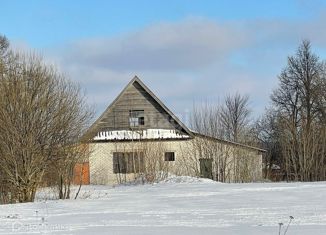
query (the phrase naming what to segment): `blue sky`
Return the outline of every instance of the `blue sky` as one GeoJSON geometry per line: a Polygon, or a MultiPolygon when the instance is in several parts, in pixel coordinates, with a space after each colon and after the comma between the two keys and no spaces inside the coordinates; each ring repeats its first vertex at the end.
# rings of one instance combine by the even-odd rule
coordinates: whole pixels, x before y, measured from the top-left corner
{"type": "Polygon", "coordinates": [[[103,0],[98,1],[74,0],[69,1],[63,0],[50,1],[48,0],[33,0],[27,1],[3,0],[1,6],[5,10],[1,12],[0,20],[1,30],[13,40],[23,40],[28,42],[32,46],[37,48],[80,39],[82,38],[110,36],[121,33],[136,30],[148,25],[166,21],[176,21],[191,17],[202,17],[218,21],[258,19],[276,19],[303,20],[311,18],[320,10],[321,6],[326,7],[325,2],[316,0],[312,1],[275,0],[271,1],[255,1],[251,0],[245,1],[216,0],[196,1],[186,0],[168,1],[132,0],[113,1],[103,0]]]}
{"type": "Polygon", "coordinates": [[[195,102],[206,100],[218,102],[227,94],[237,92],[250,95],[253,112],[256,116],[262,114],[269,101],[269,95],[277,84],[277,76],[285,65],[287,56],[293,54],[302,39],[310,39],[315,52],[326,59],[326,1],[290,0],[256,1],[252,0],[242,1],[219,0],[211,1],[172,0],[160,1],[128,0],[116,1],[78,1],[74,0],[68,1],[25,1],[1,0],[0,34],[4,34],[11,40],[13,47],[28,51],[34,50],[42,54],[49,63],[53,63],[73,80],[78,81],[86,91],[90,103],[94,105],[98,115],[110,103],[128,81],[136,74],[170,107],[180,116],[184,118],[195,102]]]}

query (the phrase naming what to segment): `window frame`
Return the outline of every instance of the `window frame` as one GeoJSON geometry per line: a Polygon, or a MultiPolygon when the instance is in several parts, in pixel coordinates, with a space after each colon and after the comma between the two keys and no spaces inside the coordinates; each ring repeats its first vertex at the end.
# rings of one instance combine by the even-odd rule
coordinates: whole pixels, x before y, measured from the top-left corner
{"type": "Polygon", "coordinates": [[[113,173],[116,174],[122,174],[139,173],[143,173],[145,169],[145,165],[144,156],[143,152],[113,152],[113,157],[112,161],[113,165],[113,173]]]}
{"type": "Polygon", "coordinates": [[[140,127],[145,125],[145,119],[144,110],[138,109],[131,109],[133,110],[129,110],[129,126],[132,127],[140,127]]]}
{"type": "Polygon", "coordinates": [[[164,155],[164,161],[169,162],[174,162],[175,160],[175,152],[173,151],[167,151],[169,152],[165,152],[164,155]]]}

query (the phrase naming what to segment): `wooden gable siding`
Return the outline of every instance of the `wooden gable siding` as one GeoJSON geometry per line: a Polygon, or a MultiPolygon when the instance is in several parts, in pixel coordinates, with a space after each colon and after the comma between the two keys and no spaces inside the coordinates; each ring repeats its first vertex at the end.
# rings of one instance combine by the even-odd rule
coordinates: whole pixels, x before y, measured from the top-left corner
{"type": "Polygon", "coordinates": [[[176,129],[176,124],[172,118],[168,114],[137,82],[135,82],[130,86],[128,87],[115,103],[111,110],[104,116],[100,122],[100,131],[121,130],[125,130],[130,128],[129,123],[129,110],[144,110],[145,124],[142,128],[147,129],[176,129]]]}

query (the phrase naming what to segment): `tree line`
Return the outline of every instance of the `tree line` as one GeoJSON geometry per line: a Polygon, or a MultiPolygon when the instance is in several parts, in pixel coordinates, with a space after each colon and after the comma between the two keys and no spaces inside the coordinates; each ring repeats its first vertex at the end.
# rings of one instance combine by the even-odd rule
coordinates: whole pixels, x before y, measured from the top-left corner
{"type": "Polygon", "coordinates": [[[326,63],[313,53],[311,47],[310,42],[305,40],[299,47],[294,55],[288,57],[287,64],[278,77],[279,81],[279,87],[273,91],[271,97],[272,105],[268,110],[265,116],[260,120],[259,124],[261,131],[260,136],[262,141],[269,150],[270,161],[277,161],[281,166],[287,180],[313,181],[326,180],[326,63]]]}
{"type": "Polygon", "coordinates": [[[322,60],[312,51],[310,42],[305,40],[301,44],[294,55],[288,57],[287,64],[278,77],[279,85],[271,94],[271,104],[260,118],[256,119],[252,118],[249,102],[249,96],[237,94],[226,96],[222,103],[217,104],[207,103],[194,106],[191,121],[191,127],[200,133],[233,141],[260,147],[267,150],[264,159],[264,167],[265,177],[268,178],[275,168],[279,170],[280,180],[313,181],[326,180],[326,62],[322,60]]]}

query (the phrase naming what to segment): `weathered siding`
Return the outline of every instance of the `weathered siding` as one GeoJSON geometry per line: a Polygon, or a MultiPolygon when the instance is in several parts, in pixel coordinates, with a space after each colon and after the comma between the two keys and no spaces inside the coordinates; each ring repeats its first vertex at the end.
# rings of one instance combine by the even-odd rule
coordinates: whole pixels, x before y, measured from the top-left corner
{"type": "Polygon", "coordinates": [[[109,112],[105,114],[105,115],[100,122],[100,127],[99,131],[122,130],[127,130],[130,128],[129,123],[129,110],[144,110],[145,120],[145,125],[141,128],[148,129],[175,129],[175,125],[173,125],[173,120],[153,98],[136,82],[135,82],[125,90],[123,94],[116,101],[109,112]]]}

